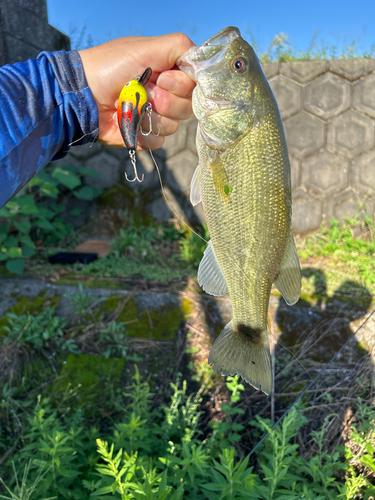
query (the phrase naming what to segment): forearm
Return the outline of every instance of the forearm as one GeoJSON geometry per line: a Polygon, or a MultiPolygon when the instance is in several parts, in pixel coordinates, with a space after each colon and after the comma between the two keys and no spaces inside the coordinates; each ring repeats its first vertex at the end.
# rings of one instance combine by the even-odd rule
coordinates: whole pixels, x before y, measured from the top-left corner
{"type": "Polygon", "coordinates": [[[38,58],[0,68],[0,208],[41,169],[54,159],[58,159],[66,155],[71,143],[82,144],[93,141],[98,133],[98,112],[96,103],[87,84],[80,57],[77,52],[42,52],[38,58]]]}

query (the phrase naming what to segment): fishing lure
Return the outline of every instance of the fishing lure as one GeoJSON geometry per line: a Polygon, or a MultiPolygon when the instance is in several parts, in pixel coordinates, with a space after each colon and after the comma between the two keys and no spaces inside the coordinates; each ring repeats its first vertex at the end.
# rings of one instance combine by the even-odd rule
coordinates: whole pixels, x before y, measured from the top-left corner
{"type": "Polygon", "coordinates": [[[147,93],[145,87],[151,76],[152,70],[148,66],[141,76],[127,83],[123,88],[120,94],[118,103],[117,114],[119,128],[126,147],[128,149],[130,158],[134,169],[134,179],[130,180],[125,172],[125,178],[130,182],[138,181],[142,183],[144,175],[139,179],[136,166],[136,159],[135,152],[137,145],[137,138],[139,130],[143,133],[141,127],[142,121],[146,113],[149,115],[150,123],[150,131],[146,135],[152,132],[151,121],[152,105],[147,100],[147,93]]]}

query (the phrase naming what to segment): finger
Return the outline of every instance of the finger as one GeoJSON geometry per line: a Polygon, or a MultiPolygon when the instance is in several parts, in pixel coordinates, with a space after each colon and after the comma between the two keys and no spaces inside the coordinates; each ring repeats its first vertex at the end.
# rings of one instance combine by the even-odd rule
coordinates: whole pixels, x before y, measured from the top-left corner
{"type": "Polygon", "coordinates": [[[162,89],[166,90],[175,95],[181,97],[190,97],[196,85],[194,81],[189,78],[186,74],[181,71],[177,70],[172,70],[161,73],[156,82],[157,86],[162,89]]]}
{"type": "Polygon", "coordinates": [[[167,91],[161,89],[156,85],[148,83],[149,87],[147,90],[148,96],[148,101],[152,103],[153,110],[163,116],[178,120],[182,120],[190,118],[193,115],[191,97],[184,98],[174,95],[167,91]]]}
{"type": "Polygon", "coordinates": [[[145,116],[142,122],[142,130],[147,133],[151,131],[154,135],[166,136],[171,135],[177,131],[179,127],[179,120],[174,119],[163,116],[153,111],[151,114],[151,128],[150,125],[150,119],[148,115],[145,116]]]}
{"type": "Polygon", "coordinates": [[[137,150],[144,150],[146,151],[158,149],[162,147],[164,143],[165,139],[164,137],[160,136],[157,137],[151,134],[148,136],[142,136],[141,133],[138,137],[138,143],[137,150]]]}

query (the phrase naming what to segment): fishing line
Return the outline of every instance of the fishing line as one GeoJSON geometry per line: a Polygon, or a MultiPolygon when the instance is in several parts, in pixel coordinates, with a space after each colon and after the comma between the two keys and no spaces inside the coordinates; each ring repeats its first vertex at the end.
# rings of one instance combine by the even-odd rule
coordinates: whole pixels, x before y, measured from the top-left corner
{"type": "Polygon", "coordinates": [[[317,380],[332,363],[345,348],[355,336],[359,331],[367,322],[372,316],[375,312],[375,308],[370,314],[352,335],[332,358],[320,371],[317,375],[288,409],[284,413],[279,419],[272,427],[270,431],[265,434],[257,444],[250,452],[247,457],[250,457],[254,453],[270,434],[282,421],[287,414],[295,407],[298,402],[312,386],[317,380]]]}

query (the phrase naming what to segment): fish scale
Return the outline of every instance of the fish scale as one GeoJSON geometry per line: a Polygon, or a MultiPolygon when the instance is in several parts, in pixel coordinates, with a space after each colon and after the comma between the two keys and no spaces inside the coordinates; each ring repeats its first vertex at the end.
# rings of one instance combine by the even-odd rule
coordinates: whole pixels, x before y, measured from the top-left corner
{"type": "Polygon", "coordinates": [[[252,47],[242,39],[238,29],[229,27],[212,37],[200,47],[194,47],[177,62],[180,68],[197,81],[193,96],[193,110],[198,119],[197,142],[199,165],[192,181],[191,198],[193,204],[202,201],[207,224],[211,239],[198,270],[198,281],[207,293],[220,296],[228,292],[232,302],[233,316],[213,345],[208,360],[215,372],[221,370],[223,375],[238,374],[255,387],[269,394],[271,386],[270,354],[267,327],[267,313],[272,282],[280,291],[289,305],[295,303],[300,296],[301,278],[298,258],[291,230],[291,198],[289,157],[280,115],[275,98],[252,47]]]}

